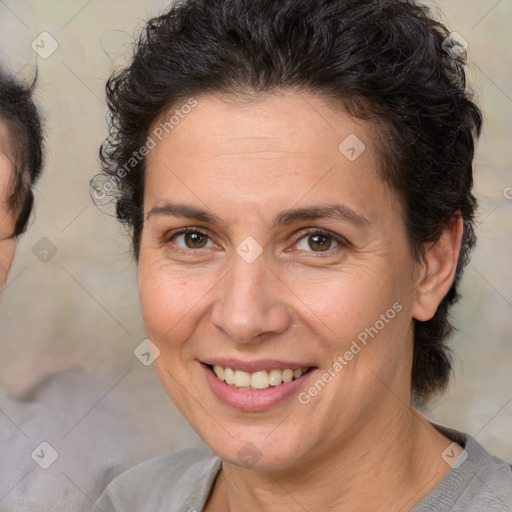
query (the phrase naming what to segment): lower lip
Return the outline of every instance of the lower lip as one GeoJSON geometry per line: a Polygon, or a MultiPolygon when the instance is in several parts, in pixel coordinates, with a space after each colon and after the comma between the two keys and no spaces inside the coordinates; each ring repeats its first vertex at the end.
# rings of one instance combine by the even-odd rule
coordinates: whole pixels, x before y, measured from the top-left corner
{"type": "Polygon", "coordinates": [[[261,411],[277,405],[297,394],[301,388],[305,386],[316,369],[310,370],[298,379],[262,390],[239,389],[231,386],[220,380],[210,369],[207,365],[200,363],[207,381],[214,394],[222,401],[226,404],[235,408],[248,411],[261,411]]]}

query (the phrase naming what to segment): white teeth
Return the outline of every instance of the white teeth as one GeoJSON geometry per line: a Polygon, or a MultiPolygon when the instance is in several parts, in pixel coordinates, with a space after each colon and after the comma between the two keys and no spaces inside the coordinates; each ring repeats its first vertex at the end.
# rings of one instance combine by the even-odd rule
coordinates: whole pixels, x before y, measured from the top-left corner
{"type": "Polygon", "coordinates": [[[270,386],[277,386],[282,383],[286,383],[299,378],[307,372],[308,368],[294,369],[296,370],[288,369],[283,370],[277,369],[273,369],[269,371],[262,370],[251,373],[239,370],[235,370],[231,368],[225,368],[215,364],[212,369],[219,379],[230,385],[241,388],[266,389],[270,386]]]}
{"type": "Polygon", "coordinates": [[[251,385],[251,374],[247,372],[236,370],[234,376],[234,385],[238,387],[247,387],[251,385]]]}
{"type": "Polygon", "coordinates": [[[269,384],[273,386],[276,386],[282,383],[282,371],[277,369],[269,371],[269,384]]]}
{"type": "Polygon", "coordinates": [[[269,387],[269,376],[267,372],[268,371],[256,371],[258,372],[253,372],[251,375],[251,387],[257,389],[265,389],[269,387]]]}
{"type": "Polygon", "coordinates": [[[283,383],[290,382],[293,380],[293,370],[289,369],[287,369],[283,371],[282,378],[283,383]]]}
{"type": "Polygon", "coordinates": [[[214,371],[217,376],[220,380],[224,380],[224,371],[223,367],[217,365],[217,366],[214,367],[214,371]]]}
{"type": "Polygon", "coordinates": [[[293,371],[293,378],[296,379],[300,377],[304,374],[304,369],[297,369],[293,371]]]}
{"type": "MultiPolygon", "coordinates": [[[[225,368],[224,371],[224,379],[227,384],[232,385],[234,384],[234,380],[235,372],[233,369],[229,368],[225,368]]],[[[217,367],[219,366],[214,366],[214,370],[217,367]]]]}

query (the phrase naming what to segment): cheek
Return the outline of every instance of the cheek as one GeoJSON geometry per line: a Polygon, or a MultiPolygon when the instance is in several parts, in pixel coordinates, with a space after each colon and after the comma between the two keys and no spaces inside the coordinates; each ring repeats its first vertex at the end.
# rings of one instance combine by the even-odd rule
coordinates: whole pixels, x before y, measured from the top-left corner
{"type": "Polygon", "coordinates": [[[8,240],[4,240],[0,242],[0,289],[4,286],[7,280],[8,275],[14,256],[16,248],[16,242],[13,238],[8,240]]]}
{"type": "Polygon", "coordinates": [[[303,314],[309,317],[308,322],[322,341],[318,347],[323,349],[322,361],[327,368],[339,361],[337,373],[343,376],[339,381],[345,386],[353,386],[364,390],[367,386],[376,384],[374,377],[366,368],[370,367],[379,375],[391,375],[406,359],[410,338],[410,307],[411,297],[405,282],[394,272],[373,272],[367,267],[363,273],[355,270],[333,275],[319,283],[310,283],[306,286],[302,287],[297,283],[307,308],[303,308],[303,314]]]}
{"type": "Polygon", "coordinates": [[[390,272],[385,274],[377,268],[372,268],[368,265],[360,266],[355,265],[340,271],[325,273],[318,273],[313,279],[306,276],[295,276],[288,284],[293,294],[303,306],[304,311],[319,328],[336,338],[341,334],[353,336],[366,327],[374,323],[392,306],[395,301],[399,301],[403,295],[401,284],[396,282],[390,272]]]}
{"type": "Polygon", "coordinates": [[[206,276],[204,280],[182,275],[179,269],[171,269],[163,263],[145,256],[142,250],[138,268],[138,288],[142,313],[147,335],[161,350],[168,351],[181,345],[191,334],[198,322],[201,315],[202,300],[207,294],[209,288],[206,276]]]}

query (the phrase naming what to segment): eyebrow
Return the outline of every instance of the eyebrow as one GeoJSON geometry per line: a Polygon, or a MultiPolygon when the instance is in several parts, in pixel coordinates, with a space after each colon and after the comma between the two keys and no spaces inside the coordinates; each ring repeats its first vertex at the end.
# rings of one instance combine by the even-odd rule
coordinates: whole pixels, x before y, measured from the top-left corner
{"type": "Polygon", "coordinates": [[[368,219],[363,215],[356,212],[352,209],[344,205],[337,203],[321,206],[314,206],[285,210],[274,220],[273,227],[281,225],[287,225],[295,222],[307,220],[316,220],[324,218],[334,219],[339,221],[348,222],[361,226],[369,225],[368,219]]]}
{"type": "Polygon", "coordinates": [[[214,214],[204,209],[191,205],[180,203],[171,203],[167,202],[162,205],[153,207],[147,214],[147,220],[154,215],[166,215],[180,217],[203,222],[208,223],[225,225],[224,221],[214,214]]]}
{"type": "MultiPolygon", "coordinates": [[[[274,219],[273,228],[298,222],[308,220],[317,220],[325,218],[337,220],[354,224],[361,227],[369,225],[368,219],[363,215],[344,205],[337,203],[321,206],[315,206],[289,209],[282,212],[274,219]]],[[[153,207],[147,215],[147,220],[154,215],[166,215],[186,218],[192,220],[219,225],[227,227],[224,221],[214,214],[204,209],[191,205],[180,203],[171,203],[167,202],[162,205],[153,207]]]]}

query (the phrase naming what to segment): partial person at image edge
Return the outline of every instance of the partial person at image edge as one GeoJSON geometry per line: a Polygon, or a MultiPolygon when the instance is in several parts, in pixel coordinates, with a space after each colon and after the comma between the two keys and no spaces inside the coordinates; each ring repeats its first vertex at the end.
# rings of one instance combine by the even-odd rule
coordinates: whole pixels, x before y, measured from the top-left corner
{"type": "Polygon", "coordinates": [[[29,87],[0,67],[0,292],[6,283],[9,271],[15,254],[17,239],[26,229],[33,206],[33,197],[32,188],[42,172],[44,147],[42,126],[39,114],[32,98],[35,80],[29,87]]]}

